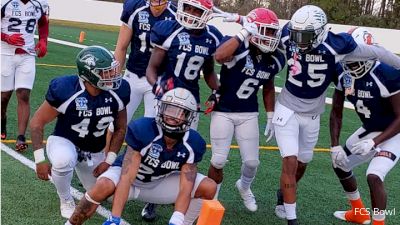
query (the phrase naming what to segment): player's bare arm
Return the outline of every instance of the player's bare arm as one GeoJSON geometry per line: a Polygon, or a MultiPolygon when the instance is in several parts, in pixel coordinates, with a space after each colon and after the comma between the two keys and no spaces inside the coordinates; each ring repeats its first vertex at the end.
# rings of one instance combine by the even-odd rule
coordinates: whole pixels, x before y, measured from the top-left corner
{"type": "Polygon", "coordinates": [[[396,118],[382,133],[373,139],[375,143],[375,147],[376,146],[385,141],[400,133],[400,93],[397,93],[389,98],[394,112],[395,112],[396,118]]]}
{"type": "Polygon", "coordinates": [[[116,119],[115,125],[114,132],[111,138],[109,150],[107,153],[107,156],[104,162],[100,163],[93,172],[93,176],[97,177],[107,170],[110,167],[117,157],[117,155],[124,141],[127,125],[127,118],[126,109],[122,109],[124,110],[119,111],[116,119]]]}
{"type": "Polygon", "coordinates": [[[218,90],[219,88],[219,80],[215,71],[214,68],[215,63],[213,58],[211,58],[204,61],[203,68],[204,78],[208,86],[213,90],[218,90]]]}
{"type": "Polygon", "coordinates": [[[120,64],[118,71],[119,72],[121,72],[125,64],[127,49],[129,47],[133,33],[133,31],[127,24],[123,23],[120,28],[119,34],[116,46],[114,55],[116,59],[120,64]]]}
{"type": "Polygon", "coordinates": [[[238,39],[234,37],[232,37],[232,38],[225,42],[220,46],[217,49],[215,55],[215,59],[218,63],[223,64],[223,63],[231,61],[234,53],[240,45],[240,43],[238,39]]]}
{"type": "Polygon", "coordinates": [[[342,125],[343,109],[345,98],[344,92],[343,91],[335,90],[333,97],[332,110],[331,108],[330,119],[330,128],[331,146],[336,146],[340,145],[339,141],[340,133],[342,125]]]}
{"type": "Polygon", "coordinates": [[[45,161],[44,151],[43,146],[43,136],[44,126],[52,121],[57,117],[59,113],[45,100],[36,112],[30,121],[30,125],[32,144],[34,152],[36,167],[36,172],[39,179],[44,180],[49,180],[49,176],[47,176],[51,174],[51,167],[48,162],[45,161]]]}
{"type": "Polygon", "coordinates": [[[155,46],[152,52],[148,66],[146,70],[146,77],[149,83],[149,84],[153,86],[157,81],[157,72],[159,69],[160,68],[165,56],[166,56],[166,52],[165,50],[155,46]]]}
{"type": "Polygon", "coordinates": [[[182,166],[180,177],[180,190],[177,198],[175,204],[175,211],[181,212],[181,213],[185,214],[189,206],[190,201],[191,197],[191,193],[193,189],[196,178],[197,172],[197,168],[196,164],[186,164],[182,166]]]}
{"type": "Polygon", "coordinates": [[[115,216],[121,217],[122,212],[128,198],[130,187],[136,178],[139,168],[141,161],[141,157],[140,152],[133,150],[129,145],[126,154],[124,158],[120,180],[116,188],[113,201],[112,210],[112,215],[115,216]]]}

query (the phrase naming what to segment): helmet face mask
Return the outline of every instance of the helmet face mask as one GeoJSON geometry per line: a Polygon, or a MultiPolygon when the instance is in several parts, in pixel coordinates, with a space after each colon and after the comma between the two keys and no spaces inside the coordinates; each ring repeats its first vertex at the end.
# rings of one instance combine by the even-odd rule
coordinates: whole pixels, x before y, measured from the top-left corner
{"type": "Polygon", "coordinates": [[[76,60],[78,72],[78,76],[82,79],[88,82],[98,89],[105,90],[114,90],[119,88],[121,84],[122,80],[122,74],[118,72],[119,63],[115,59],[112,53],[106,49],[100,46],[89,46],[78,53],[76,60]]]}
{"type": "MultiPolygon", "coordinates": [[[[341,63],[344,71],[348,73],[351,76],[356,79],[358,79],[362,77],[368,73],[375,63],[375,61],[373,60],[367,60],[365,61],[342,61],[341,63]]],[[[357,28],[352,29],[348,32],[353,38],[357,44],[365,44],[370,45],[374,44],[374,39],[372,34],[366,28],[360,27],[355,27],[357,28]]]]}
{"type": "Polygon", "coordinates": [[[288,26],[289,34],[289,41],[298,48],[301,53],[305,53],[310,51],[317,47],[325,40],[327,32],[326,23],[327,25],[327,18],[325,12],[320,8],[316,6],[310,5],[306,5],[297,10],[291,19],[288,26]]]}
{"type": "Polygon", "coordinates": [[[187,90],[182,88],[176,88],[166,92],[158,103],[158,110],[156,118],[156,122],[160,125],[166,135],[168,135],[171,137],[178,137],[183,134],[190,129],[191,124],[196,115],[197,108],[197,104],[195,99],[193,95],[187,90]]]}
{"type": "Polygon", "coordinates": [[[163,13],[161,12],[165,9],[168,2],[168,0],[148,0],[148,4],[149,4],[151,9],[155,10],[156,12],[163,13]]]}
{"type": "Polygon", "coordinates": [[[211,19],[212,11],[213,4],[211,0],[178,0],[178,6],[176,14],[176,18],[177,22],[181,24],[184,27],[188,29],[203,29],[206,25],[209,19],[211,19]]]}
{"type": "Polygon", "coordinates": [[[251,11],[247,16],[248,19],[256,24],[258,28],[258,33],[251,36],[250,42],[263,52],[271,52],[275,51],[278,46],[280,42],[281,32],[279,25],[279,21],[277,17],[274,12],[268,9],[262,8],[258,8],[251,11]]]}

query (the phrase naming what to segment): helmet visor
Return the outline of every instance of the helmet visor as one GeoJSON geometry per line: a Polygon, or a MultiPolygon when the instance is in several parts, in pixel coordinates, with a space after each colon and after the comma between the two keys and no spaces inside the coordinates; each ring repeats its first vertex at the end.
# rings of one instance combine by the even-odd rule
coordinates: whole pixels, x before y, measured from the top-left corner
{"type": "Polygon", "coordinates": [[[289,29],[289,37],[290,41],[294,43],[301,49],[305,49],[311,46],[312,46],[313,43],[316,37],[315,31],[305,30],[297,30],[289,29]]]}

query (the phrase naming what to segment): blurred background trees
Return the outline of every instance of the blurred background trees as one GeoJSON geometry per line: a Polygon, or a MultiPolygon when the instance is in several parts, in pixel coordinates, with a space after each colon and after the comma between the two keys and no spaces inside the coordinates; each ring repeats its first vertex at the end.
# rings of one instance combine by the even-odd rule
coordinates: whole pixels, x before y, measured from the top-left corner
{"type": "MultiPolygon", "coordinates": [[[[330,23],[365,26],[378,27],[385,28],[400,29],[400,0],[214,0],[214,4],[224,10],[230,12],[236,12],[242,15],[246,15],[251,10],[257,7],[266,7],[274,10],[280,19],[290,19],[290,16],[300,7],[307,4],[314,4],[321,7],[327,14],[330,23]]],[[[106,1],[119,2],[123,2],[123,0],[108,0],[106,1]]],[[[172,0],[175,2],[178,0],[172,0]]]]}

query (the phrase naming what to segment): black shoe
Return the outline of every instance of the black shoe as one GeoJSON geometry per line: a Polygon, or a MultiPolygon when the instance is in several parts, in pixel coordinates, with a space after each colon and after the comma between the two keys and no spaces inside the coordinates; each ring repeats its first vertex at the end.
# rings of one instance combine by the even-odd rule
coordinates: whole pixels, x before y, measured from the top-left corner
{"type": "Polygon", "coordinates": [[[297,219],[291,219],[293,220],[288,220],[288,223],[286,224],[291,225],[298,225],[299,223],[298,224],[297,219]]]}
{"type": "Polygon", "coordinates": [[[5,119],[2,119],[1,122],[1,140],[5,140],[7,137],[6,121],[6,117],[5,119]]]}
{"type": "Polygon", "coordinates": [[[276,205],[283,205],[284,203],[283,194],[281,190],[282,189],[278,189],[276,194],[277,198],[277,202],[276,205]]]}
{"type": "Polygon", "coordinates": [[[151,222],[155,220],[157,215],[156,214],[156,210],[155,210],[157,205],[152,203],[146,203],[146,204],[143,209],[141,213],[142,219],[148,222],[151,222]]]}
{"type": "Polygon", "coordinates": [[[18,135],[16,142],[16,151],[21,153],[25,151],[26,150],[28,146],[26,142],[26,139],[24,135],[18,135]]]}

